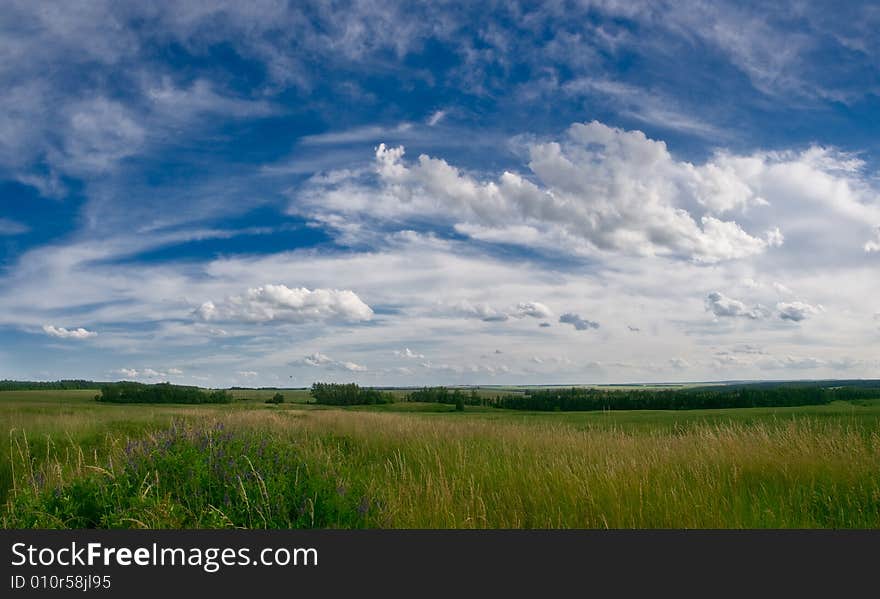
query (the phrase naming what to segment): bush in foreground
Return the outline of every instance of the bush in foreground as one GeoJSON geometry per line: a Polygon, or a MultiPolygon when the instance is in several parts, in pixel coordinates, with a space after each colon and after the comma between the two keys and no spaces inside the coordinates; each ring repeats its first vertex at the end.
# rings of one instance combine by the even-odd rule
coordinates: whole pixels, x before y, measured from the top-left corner
{"type": "Polygon", "coordinates": [[[222,424],[203,428],[174,423],[171,427],[125,446],[115,463],[109,460],[106,469],[92,466],[66,484],[47,485],[37,478],[21,484],[9,502],[3,524],[5,528],[232,528],[320,528],[329,527],[360,528],[370,525],[378,511],[377,502],[358,489],[344,487],[336,479],[314,473],[293,444],[276,441],[249,431],[227,431],[222,424]]]}

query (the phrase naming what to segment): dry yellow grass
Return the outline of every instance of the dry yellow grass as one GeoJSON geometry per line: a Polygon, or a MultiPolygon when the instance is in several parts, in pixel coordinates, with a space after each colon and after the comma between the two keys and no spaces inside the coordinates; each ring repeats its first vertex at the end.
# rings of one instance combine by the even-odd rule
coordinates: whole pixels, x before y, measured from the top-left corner
{"type": "Polygon", "coordinates": [[[642,432],[594,427],[582,431],[566,424],[528,424],[487,421],[424,419],[405,415],[340,412],[285,412],[268,414],[254,412],[231,415],[229,423],[286,436],[337,476],[364,479],[386,499],[391,526],[445,528],[474,527],[509,528],[536,527],[790,527],[837,526],[877,527],[880,522],[880,434],[836,421],[806,419],[770,423],[699,425],[673,435],[667,431],[642,432]]]}
{"type": "Polygon", "coordinates": [[[40,471],[16,473],[17,485],[36,478],[61,483],[77,476],[100,475],[99,468],[112,472],[116,458],[128,439],[143,436],[150,427],[161,428],[174,415],[210,427],[220,420],[230,430],[251,430],[275,443],[292,444],[298,457],[311,470],[343,487],[361,488],[384,505],[379,526],[414,528],[669,528],[836,527],[874,528],[880,526],[880,431],[851,419],[804,417],[765,421],[700,423],[652,429],[592,421],[575,426],[566,420],[446,417],[359,411],[291,409],[229,409],[203,408],[118,410],[112,414],[130,418],[98,434],[95,426],[107,421],[107,413],[32,414],[15,424],[30,424],[27,446],[18,426],[10,436],[11,461],[40,471]],[[100,434],[86,444],[76,439],[100,434]]]}

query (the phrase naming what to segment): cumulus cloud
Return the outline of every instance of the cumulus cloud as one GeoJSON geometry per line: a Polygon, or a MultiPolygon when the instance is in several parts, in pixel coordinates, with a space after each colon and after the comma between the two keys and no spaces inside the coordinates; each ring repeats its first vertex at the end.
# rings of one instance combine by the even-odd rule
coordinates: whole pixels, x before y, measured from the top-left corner
{"type": "Polygon", "coordinates": [[[407,347],[402,350],[396,350],[392,353],[397,357],[409,359],[424,359],[425,357],[423,354],[414,352],[407,347]]]}
{"type": "Polygon", "coordinates": [[[717,291],[713,291],[708,294],[705,301],[706,306],[706,310],[712,312],[714,316],[719,318],[738,317],[743,317],[755,320],[765,316],[765,310],[760,306],[747,307],[743,302],[729,297],[717,291]]]}
{"type": "Polygon", "coordinates": [[[559,322],[573,325],[576,330],[598,329],[600,325],[596,322],[585,319],[575,313],[566,313],[559,317],[559,322]]]}
{"type": "Polygon", "coordinates": [[[799,301],[792,302],[781,302],[776,305],[779,315],[779,319],[799,322],[824,310],[821,305],[812,305],[799,301]]]}
{"type": "Polygon", "coordinates": [[[517,304],[513,311],[513,316],[520,318],[526,317],[541,318],[545,318],[552,317],[552,311],[544,304],[537,302],[524,302],[517,304]]]}
{"type": "Polygon", "coordinates": [[[671,358],[669,361],[670,366],[675,369],[679,370],[683,370],[691,367],[691,364],[686,360],[682,358],[671,358]]]}
{"type": "Polygon", "coordinates": [[[303,357],[301,360],[302,363],[309,366],[322,366],[334,363],[334,361],[328,356],[319,352],[317,352],[310,355],[303,357]]]}
{"type": "Polygon", "coordinates": [[[121,368],[110,372],[113,374],[122,376],[129,379],[149,379],[153,380],[169,378],[169,375],[179,375],[183,374],[181,370],[176,368],[170,368],[166,370],[157,370],[153,368],[121,368]]]}
{"type": "Polygon", "coordinates": [[[880,252],[880,227],[875,228],[875,234],[874,238],[865,243],[864,248],[865,253],[880,252]]]}
{"type": "Polygon", "coordinates": [[[523,302],[503,308],[497,308],[483,302],[475,303],[465,300],[439,306],[436,312],[464,318],[476,318],[488,322],[502,322],[512,318],[521,319],[529,317],[542,319],[552,317],[553,313],[545,304],[533,301],[523,302]]]}
{"type": "MultiPolygon", "coordinates": [[[[742,301],[727,296],[716,290],[707,295],[705,302],[706,310],[712,312],[716,318],[731,318],[742,317],[754,320],[766,318],[772,314],[771,310],[759,304],[749,306],[742,301]]],[[[797,300],[779,302],[775,305],[777,316],[781,319],[795,322],[799,322],[824,310],[823,305],[812,305],[802,301],[797,300]]],[[[773,283],[772,288],[781,295],[786,296],[792,295],[792,291],[780,283],[773,283]]]]}
{"type": "Polygon", "coordinates": [[[89,331],[83,328],[69,329],[62,327],[56,327],[52,325],[43,325],[42,330],[48,335],[54,337],[68,339],[76,339],[78,340],[85,339],[97,336],[97,332],[89,331]]]}
{"type": "Polygon", "coordinates": [[[333,359],[326,355],[318,352],[312,354],[304,357],[298,361],[299,364],[314,367],[320,367],[332,370],[343,370],[353,372],[364,372],[368,370],[368,367],[349,361],[341,361],[333,359]]]}
{"type": "Polygon", "coordinates": [[[510,317],[507,313],[501,310],[494,308],[486,303],[472,303],[466,300],[463,300],[446,306],[442,306],[438,312],[464,318],[476,318],[488,322],[498,322],[505,321],[510,317]]]}
{"type": "Polygon", "coordinates": [[[322,321],[344,321],[353,322],[370,320],[373,315],[373,310],[351,290],[292,288],[282,285],[266,285],[250,289],[243,295],[229,297],[218,303],[210,301],[204,303],[194,312],[198,318],[207,321],[226,321],[263,322],[276,321],[298,323],[322,321]]]}
{"type": "Polygon", "coordinates": [[[641,131],[625,131],[596,122],[572,124],[562,141],[527,144],[529,177],[507,171],[495,180],[482,181],[441,159],[422,154],[415,163],[404,162],[404,147],[377,146],[375,168],[379,191],[364,185],[363,174],[326,185],[324,176],[299,196],[291,211],[337,215],[369,214],[372,218],[396,219],[428,215],[452,220],[458,231],[484,240],[586,252],[597,249],[639,255],[664,255],[710,263],[756,255],[783,242],[783,234],[775,227],[761,234],[746,233],[736,221],[720,219],[720,214],[764,206],[767,202],[721,157],[700,167],[674,159],[663,142],[649,139],[641,131]]]}

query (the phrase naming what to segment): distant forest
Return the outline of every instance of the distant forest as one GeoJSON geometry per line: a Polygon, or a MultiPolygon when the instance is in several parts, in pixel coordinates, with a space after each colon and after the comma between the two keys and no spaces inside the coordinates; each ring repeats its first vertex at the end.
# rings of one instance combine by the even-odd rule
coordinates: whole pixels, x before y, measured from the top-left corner
{"type": "Polygon", "coordinates": [[[329,383],[316,383],[311,386],[310,393],[317,404],[332,405],[366,405],[394,403],[394,398],[392,394],[373,388],[361,387],[354,383],[345,384],[329,383]]]}
{"type": "MultiPolygon", "coordinates": [[[[822,380],[785,382],[773,381],[733,383],[676,388],[570,387],[519,388],[515,393],[500,393],[494,396],[479,393],[473,388],[467,390],[438,386],[410,390],[403,401],[448,404],[462,410],[464,406],[488,406],[505,409],[541,411],[664,410],[794,406],[827,404],[836,400],[854,401],[880,398],[880,380],[822,380]]],[[[101,389],[95,400],[113,403],[228,403],[234,400],[229,391],[204,389],[167,383],[147,384],[132,382],[98,382],[78,379],[43,382],[0,380],[0,391],[101,389]]],[[[362,387],[356,384],[314,383],[309,391],[315,404],[343,406],[392,403],[396,400],[392,394],[380,388],[362,387]]]]}
{"type": "Polygon", "coordinates": [[[234,400],[231,394],[223,390],[205,390],[197,387],[174,385],[167,383],[162,383],[150,385],[132,382],[121,382],[102,385],[100,394],[95,399],[100,402],[119,403],[168,403],[189,404],[230,403],[234,400]]]}
{"type": "Polygon", "coordinates": [[[460,389],[452,389],[442,387],[426,387],[412,392],[407,395],[407,401],[418,402],[439,403],[453,405],[489,405],[489,398],[485,397],[480,397],[475,389],[470,389],[469,392],[465,392],[460,389]]]}
{"type": "Polygon", "coordinates": [[[874,384],[842,385],[842,381],[837,381],[835,386],[825,385],[825,381],[810,383],[763,383],[652,390],[584,388],[528,390],[521,395],[503,395],[493,398],[489,404],[499,408],[542,411],[649,410],[671,410],[822,405],[838,400],[860,400],[880,397],[880,381],[873,381],[874,384]]]}
{"type": "Polygon", "coordinates": [[[76,380],[64,380],[44,382],[8,380],[0,380],[0,391],[44,390],[66,390],[89,389],[97,389],[109,383],[75,379],[76,380]]]}

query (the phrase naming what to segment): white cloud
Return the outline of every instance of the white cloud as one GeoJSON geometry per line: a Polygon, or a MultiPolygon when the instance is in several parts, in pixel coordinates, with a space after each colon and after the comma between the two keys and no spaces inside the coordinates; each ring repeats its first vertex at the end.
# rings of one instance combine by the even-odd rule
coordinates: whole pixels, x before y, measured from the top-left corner
{"type": "Polygon", "coordinates": [[[789,296],[793,294],[792,290],[783,284],[778,282],[773,282],[772,285],[773,289],[778,293],[783,296],[789,296]]]}
{"type": "Polygon", "coordinates": [[[744,317],[755,320],[765,316],[765,310],[760,306],[747,307],[743,302],[726,296],[718,291],[714,291],[707,294],[705,302],[706,310],[712,312],[715,316],[720,318],[731,317],[744,317]]]}
{"type": "Polygon", "coordinates": [[[568,95],[590,97],[604,97],[607,103],[622,114],[657,127],[680,131],[717,140],[726,136],[724,131],[697,117],[691,112],[686,112],[676,100],[664,96],[656,90],[645,89],[617,81],[587,77],[580,77],[561,85],[561,91],[568,95]]]}
{"type": "Polygon", "coordinates": [[[494,307],[484,302],[471,302],[467,300],[460,301],[439,305],[436,310],[437,314],[468,318],[476,318],[488,322],[502,322],[512,318],[521,319],[528,317],[541,319],[551,317],[554,313],[543,303],[533,301],[521,302],[517,304],[503,308],[494,307]]]}
{"type": "Polygon", "coordinates": [[[329,357],[316,351],[316,353],[303,357],[301,361],[305,364],[309,366],[323,366],[336,362],[329,357]]]}
{"type": "Polygon", "coordinates": [[[562,142],[531,143],[526,146],[529,156],[528,167],[535,180],[507,170],[497,180],[481,181],[440,159],[421,154],[415,164],[405,163],[403,147],[377,146],[375,167],[379,190],[369,188],[363,178],[337,180],[328,185],[325,178],[314,180],[297,198],[290,211],[319,216],[325,223],[344,215],[388,219],[431,216],[452,221],[458,231],[485,240],[589,253],[599,250],[639,255],[665,255],[709,263],[751,256],[782,244],[783,235],[776,226],[759,236],[748,233],[732,220],[722,220],[715,215],[767,204],[726,161],[725,155],[700,167],[673,158],[662,141],[649,140],[641,131],[624,131],[596,122],[572,124],[562,142]]]}
{"type": "Polygon", "coordinates": [[[343,361],[338,364],[346,370],[354,372],[364,372],[368,370],[368,367],[349,361],[343,361]]]}
{"type": "Polygon", "coordinates": [[[763,358],[755,362],[759,368],[768,370],[783,369],[815,369],[825,367],[829,365],[828,361],[814,357],[806,356],[797,356],[785,355],[787,356],[763,358]]]}
{"type": "Polygon", "coordinates": [[[488,322],[495,322],[506,321],[510,316],[502,310],[496,309],[486,303],[473,303],[466,300],[462,300],[451,304],[439,307],[438,312],[444,314],[465,318],[476,318],[488,322]]]}
{"type": "Polygon", "coordinates": [[[371,320],[373,313],[372,309],[351,290],[292,288],[282,285],[267,284],[259,287],[249,289],[245,294],[238,296],[231,296],[216,304],[211,301],[203,303],[195,312],[197,317],[206,321],[225,321],[262,322],[277,321],[299,323],[322,321],[339,321],[354,322],[371,320]]]}
{"type": "Polygon", "coordinates": [[[690,368],[691,366],[690,362],[682,358],[671,358],[669,361],[670,366],[675,369],[682,370],[690,368]]]}
{"type": "Polygon", "coordinates": [[[13,220],[5,218],[0,218],[0,236],[5,235],[17,235],[26,233],[31,230],[28,226],[13,220]]]}
{"type": "Polygon", "coordinates": [[[521,318],[525,317],[542,318],[548,318],[553,316],[552,311],[544,304],[537,302],[523,302],[518,304],[513,311],[513,316],[521,318]]]}
{"type": "Polygon", "coordinates": [[[373,177],[366,171],[315,178],[291,198],[290,212],[316,219],[345,239],[372,239],[364,232],[387,228],[410,228],[426,219],[451,226],[460,234],[485,242],[523,246],[594,259],[608,259],[607,253],[640,256],[656,255],[706,264],[755,259],[796,262],[803,254],[815,254],[825,261],[858,261],[866,249],[863,236],[877,235],[873,225],[880,222],[880,197],[860,159],[830,147],[814,146],[799,150],[754,152],[742,155],[720,150],[700,165],[673,158],[662,141],[650,139],[638,131],[625,131],[594,122],[572,125],[560,141],[536,141],[532,136],[513,139],[513,147],[528,157],[520,173],[512,169],[493,177],[462,171],[440,158],[422,155],[415,161],[405,161],[403,147],[378,146],[373,177]],[[816,231],[827,227],[851,233],[830,243],[816,231]]]}
{"type": "Polygon", "coordinates": [[[422,366],[426,369],[439,372],[445,375],[488,375],[492,377],[510,373],[511,371],[510,367],[504,364],[479,364],[473,363],[461,364],[439,363],[441,364],[423,363],[422,366]]]}
{"type": "Polygon", "coordinates": [[[183,373],[180,369],[174,368],[170,368],[166,370],[158,370],[147,367],[145,368],[121,368],[110,372],[113,374],[122,376],[128,379],[149,380],[167,380],[170,375],[182,375],[183,373]]]}
{"type": "Polygon", "coordinates": [[[138,152],[145,141],[147,133],[135,116],[123,104],[101,97],[85,100],[70,107],[70,113],[68,117],[68,134],[60,155],[52,160],[68,171],[78,173],[106,171],[117,162],[138,152]]]}
{"type": "Polygon", "coordinates": [[[596,322],[585,319],[574,313],[566,313],[559,317],[559,322],[573,325],[576,330],[598,329],[600,325],[596,322]]]}
{"type": "Polygon", "coordinates": [[[298,363],[306,366],[327,368],[333,370],[343,370],[351,372],[364,372],[368,371],[368,367],[349,361],[343,361],[335,360],[324,354],[317,352],[299,359],[298,363]]]}
{"type": "Polygon", "coordinates": [[[779,315],[782,320],[787,320],[797,322],[804,320],[810,316],[820,313],[824,308],[820,305],[815,306],[799,301],[781,302],[776,305],[779,315]]]}
{"type": "Polygon", "coordinates": [[[409,359],[424,359],[425,357],[423,354],[414,352],[407,347],[402,350],[396,350],[392,353],[397,357],[409,359]]]}
{"type": "Polygon", "coordinates": [[[255,371],[238,371],[238,375],[242,377],[249,378],[251,378],[259,376],[259,373],[255,371]]]}
{"type": "Polygon", "coordinates": [[[864,248],[865,253],[880,252],[880,227],[875,227],[875,233],[874,238],[865,243],[864,248]]]}
{"type": "Polygon", "coordinates": [[[430,116],[427,120],[427,124],[431,127],[435,126],[439,123],[446,117],[447,113],[445,110],[438,110],[433,113],[430,116]]]}
{"type": "Polygon", "coordinates": [[[248,100],[225,96],[217,92],[214,85],[208,80],[201,79],[194,81],[188,88],[176,87],[168,76],[144,82],[144,95],[149,99],[153,109],[163,117],[163,121],[177,123],[189,121],[199,116],[214,113],[230,118],[257,117],[272,114],[275,109],[268,102],[248,100]]]}
{"type": "Polygon", "coordinates": [[[43,325],[42,330],[48,335],[54,337],[68,339],[75,339],[80,340],[90,338],[97,336],[97,332],[89,331],[83,328],[69,329],[62,327],[56,327],[52,325],[43,325]]]}
{"type": "Polygon", "coordinates": [[[413,124],[404,122],[392,127],[372,126],[365,126],[343,131],[334,131],[300,137],[300,143],[304,145],[340,145],[364,142],[378,141],[384,138],[396,138],[411,132],[413,124]]]}

